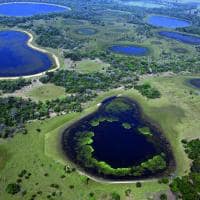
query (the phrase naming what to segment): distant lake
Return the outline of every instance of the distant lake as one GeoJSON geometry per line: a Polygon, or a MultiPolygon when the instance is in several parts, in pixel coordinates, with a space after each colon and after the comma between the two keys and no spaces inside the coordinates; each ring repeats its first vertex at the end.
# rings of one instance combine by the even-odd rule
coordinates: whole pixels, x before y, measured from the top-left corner
{"type": "Polygon", "coordinates": [[[158,32],[159,34],[159,35],[169,38],[182,42],[188,44],[196,45],[200,45],[200,37],[196,36],[194,36],[186,34],[176,32],[168,31],[162,31],[158,32]]]}
{"type": "Polygon", "coordinates": [[[149,51],[148,48],[134,45],[113,45],[113,46],[109,48],[112,52],[126,55],[131,56],[142,56],[146,55],[149,51]]]}
{"type": "Polygon", "coordinates": [[[4,31],[0,31],[0,58],[1,62],[0,63],[0,77],[9,77],[26,75],[30,75],[42,72],[47,70],[52,67],[52,62],[48,55],[37,50],[33,49],[27,45],[27,41],[29,40],[29,36],[25,33],[17,31],[6,30],[4,31]]]}
{"type": "Polygon", "coordinates": [[[97,31],[95,29],[89,28],[81,28],[76,31],[78,34],[85,35],[94,35],[97,31]]]}
{"type": "Polygon", "coordinates": [[[190,79],[189,82],[191,85],[195,87],[200,89],[200,78],[193,78],[195,79],[190,79]]]}
{"type": "Polygon", "coordinates": [[[160,4],[153,3],[141,1],[129,1],[124,3],[123,1],[123,4],[131,6],[141,7],[150,8],[157,8],[166,7],[164,5],[160,4]]]}
{"type": "Polygon", "coordinates": [[[188,21],[184,20],[171,17],[157,15],[153,15],[149,17],[147,21],[150,24],[154,26],[160,27],[173,28],[177,28],[190,26],[190,23],[188,21]]]}
{"type": "Polygon", "coordinates": [[[26,17],[41,14],[45,14],[57,12],[63,12],[69,10],[70,8],[62,6],[50,4],[40,3],[31,3],[25,2],[19,3],[21,2],[16,3],[16,2],[14,3],[10,3],[0,4],[0,15],[11,16],[17,16],[26,17]]]}

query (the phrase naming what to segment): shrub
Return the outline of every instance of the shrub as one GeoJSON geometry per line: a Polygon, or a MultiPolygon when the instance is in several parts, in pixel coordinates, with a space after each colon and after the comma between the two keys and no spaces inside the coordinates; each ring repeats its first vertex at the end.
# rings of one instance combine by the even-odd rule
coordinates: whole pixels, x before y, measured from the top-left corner
{"type": "Polygon", "coordinates": [[[114,192],[111,194],[111,199],[114,200],[120,200],[120,195],[118,193],[114,192]]]}
{"type": "Polygon", "coordinates": [[[6,188],[6,192],[13,195],[17,193],[21,190],[20,185],[15,183],[11,183],[9,184],[8,184],[6,188]]]}
{"type": "Polygon", "coordinates": [[[125,195],[128,196],[130,195],[131,191],[131,189],[127,189],[125,192],[125,195]]]}
{"type": "Polygon", "coordinates": [[[167,178],[162,178],[161,181],[161,183],[166,184],[170,183],[169,182],[169,179],[167,178]]]}
{"type": "Polygon", "coordinates": [[[142,185],[139,181],[138,183],[137,181],[136,186],[138,188],[142,187],[142,185]]]}
{"type": "Polygon", "coordinates": [[[28,172],[25,170],[26,169],[22,170],[18,176],[21,177],[22,177],[28,172]]]}
{"type": "Polygon", "coordinates": [[[74,185],[70,185],[69,187],[70,189],[74,189],[74,185]]]}
{"type": "Polygon", "coordinates": [[[161,194],[160,196],[160,200],[167,200],[167,195],[165,194],[161,194]]]}

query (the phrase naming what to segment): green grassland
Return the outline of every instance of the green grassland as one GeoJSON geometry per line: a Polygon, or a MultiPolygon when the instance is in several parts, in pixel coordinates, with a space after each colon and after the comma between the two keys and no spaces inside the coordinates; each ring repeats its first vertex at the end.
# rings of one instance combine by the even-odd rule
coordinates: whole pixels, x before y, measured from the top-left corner
{"type": "Polygon", "coordinates": [[[125,200],[125,190],[130,189],[133,199],[142,200],[148,199],[158,192],[168,190],[168,185],[160,184],[155,180],[149,180],[143,183],[141,188],[137,188],[135,183],[125,184],[117,184],[101,183],[91,180],[87,183],[85,176],[79,174],[78,171],[66,173],[64,169],[66,165],[72,169],[73,165],[62,152],[60,143],[62,130],[69,125],[78,119],[96,110],[100,102],[106,97],[114,95],[124,95],[133,98],[139,102],[142,107],[144,114],[160,125],[163,130],[165,135],[170,140],[177,163],[176,175],[182,175],[188,171],[190,162],[183,150],[181,142],[182,138],[190,139],[199,137],[200,103],[200,96],[197,90],[191,87],[187,83],[187,77],[181,76],[174,76],[168,77],[146,78],[140,82],[148,82],[160,90],[162,97],[158,99],[149,100],[142,96],[134,89],[126,90],[118,89],[102,93],[93,101],[86,104],[83,113],[72,113],[65,115],[56,117],[42,121],[36,121],[27,123],[28,135],[19,134],[9,140],[0,140],[0,190],[1,198],[6,200],[31,199],[32,195],[36,194],[36,199],[47,199],[47,195],[52,194],[57,195],[51,199],[62,200],[92,200],[88,193],[93,192],[95,199],[102,200],[109,199],[109,195],[113,192],[117,192],[121,195],[121,199],[125,200]],[[7,194],[5,191],[6,185],[19,179],[18,174],[24,169],[31,173],[29,178],[22,178],[21,187],[28,192],[23,198],[21,193],[14,196],[7,194]],[[54,188],[49,185],[58,184],[60,188],[54,188]],[[40,191],[42,191],[42,195],[36,193],[40,191]]]}
{"type": "Polygon", "coordinates": [[[57,86],[53,84],[45,84],[43,85],[32,89],[26,93],[25,92],[25,96],[37,101],[43,101],[55,99],[59,97],[59,98],[64,96],[65,94],[65,89],[62,87],[57,86]]]}
{"type": "Polygon", "coordinates": [[[85,59],[81,61],[77,61],[76,63],[76,67],[75,65],[74,69],[81,73],[85,73],[102,72],[106,72],[104,71],[108,68],[109,64],[105,63],[98,59],[92,60],[89,59],[85,59]]]}

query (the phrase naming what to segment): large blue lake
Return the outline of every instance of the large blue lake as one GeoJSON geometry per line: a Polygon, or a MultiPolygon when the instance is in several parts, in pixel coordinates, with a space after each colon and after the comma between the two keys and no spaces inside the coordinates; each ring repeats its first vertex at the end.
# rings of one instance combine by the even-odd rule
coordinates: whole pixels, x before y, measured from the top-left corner
{"type": "Polygon", "coordinates": [[[159,34],[159,35],[169,38],[182,42],[188,44],[196,45],[200,45],[200,37],[196,36],[194,36],[186,34],[176,32],[170,31],[162,31],[158,32],[159,34]]]}
{"type": "Polygon", "coordinates": [[[188,21],[184,20],[171,17],[164,16],[158,15],[153,15],[149,17],[147,21],[150,24],[154,26],[160,27],[173,28],[177,28],[190,26],[190,23],[188,21]]]}
{"type": "Polygon", "coordinates": [[[69,10],[69,8],[62,6],[49,4],[35,3],[29,3],[25,2],[23,3],[12,3],[0,4],[0,15],[11,16],[17,16],[26,17],[35,15],[40,14],[46,14],[56,12],[63,12],[67,10],[69,10]]]}
{"type": "Polygon", "coordinates": [[[122,54],[130,56],[143,56],[147,54],[148,52],[148,48],[144,47],[129,45],[113,45],[113,46],[109,48],[112,52],[120,54],[122,54]]]}
{"type": "Polygon", "coordinates": [[[49,69],[52,65],[52,62],[48,55],[39,51],[33,49],[27,45],[27,41],[29,40],[29,36],[25,33],[17,31],[6,30],[4,31],[0,31],[0,61],[1,59],[0,66],[0,77],[9,77],[26,75],[30,75],[42,72],[49,69]]]}

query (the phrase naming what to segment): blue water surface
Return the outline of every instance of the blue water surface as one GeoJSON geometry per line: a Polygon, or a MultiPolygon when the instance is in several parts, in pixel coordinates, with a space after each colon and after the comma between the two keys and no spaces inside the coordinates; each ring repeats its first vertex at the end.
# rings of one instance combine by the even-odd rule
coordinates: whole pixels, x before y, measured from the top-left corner
{"type": "Polygon", "coordinates": [[[184,20],[171,17],[157,15],[153,15],[149,17],[147,21],[150,24],[154,26],[160,27],[173,28],[171,29],[185,27],[190,26],[190,23],[189,22],[184,20]]]}
{"type": "Polygon", "coordinates": [[[148,52],[148,48],[144,47],[129,45],[112,45],[114,46],[110,47],[110,50],[115,53],[124,54],[130,56],[143,56],[147,54],[148,52]]]}
{"type": "Polygon", "coordinates": [[[196,36],[194,36],[186,34],[176,32],[168,31],[162,31],[158,32],[159,34],[159,35],[169,38],[182,42],[188,44],[196,45],[200,45],[200,37],[196,36]]]}
{"type": "Polygon", "coordinates": [[[195,87],[200,89],[200,78],[194,78],[189,80],[190,84],[194,86],[195,87]]]}
{"type": "Polygon", "coordinates": [[[37,3],[10,3],[6,4],[0,4],[0,15],[11,16],[17,16],[26,17],[35,15],[40,14],[46,14],[56,12],[63,12],[67,10],[69,10],[70,9],[66,7],[62,7],[57,5],[37,3]]]}
{"type": "Polygon", "coordinates": [[[6,30],[4,31],[0,31],[0,77],[9,77],[26,75],[30,75],[42,72],[51,68],[52,64],[52,62],[48,55],[39,51],[33,49],[28,46],[27,43],[29,36],[25,33],[17,31],[6,30]]]}

